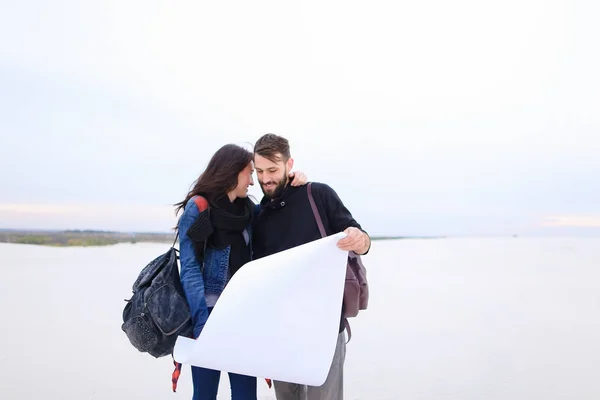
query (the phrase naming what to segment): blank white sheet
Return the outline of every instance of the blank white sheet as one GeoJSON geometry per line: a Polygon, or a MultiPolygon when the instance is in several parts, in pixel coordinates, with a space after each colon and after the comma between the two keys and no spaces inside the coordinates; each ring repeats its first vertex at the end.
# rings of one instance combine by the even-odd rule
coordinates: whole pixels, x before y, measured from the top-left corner
{"type": "Polygon", "coordinates": [[[174,351],[174,359],[178,362],[217,370],[314,386],[321,386],[326,379],[332,361],[338,335],[348,253],[339,249],[335,243],[346,235],[339,233],[282,252],[247,263],[232,278],[221,295],[198,339],[178,337],[174,351]]]}

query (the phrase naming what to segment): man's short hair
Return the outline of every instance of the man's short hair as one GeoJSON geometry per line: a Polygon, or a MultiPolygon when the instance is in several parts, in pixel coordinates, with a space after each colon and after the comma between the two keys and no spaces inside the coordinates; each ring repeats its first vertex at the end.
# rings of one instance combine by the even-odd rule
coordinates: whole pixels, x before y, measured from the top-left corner
{"type": "Polygon", "coordinates": [[[280,161],[287,162],[290,158],[290,148],[288,140],[275,134],[269,133],[259,138],[256,142],[254,148],[254,153],[268,159],[269,160],[276,163],[280,161]],[[281,154],[283,158],[282,160],[278,154],[281,154]]]}

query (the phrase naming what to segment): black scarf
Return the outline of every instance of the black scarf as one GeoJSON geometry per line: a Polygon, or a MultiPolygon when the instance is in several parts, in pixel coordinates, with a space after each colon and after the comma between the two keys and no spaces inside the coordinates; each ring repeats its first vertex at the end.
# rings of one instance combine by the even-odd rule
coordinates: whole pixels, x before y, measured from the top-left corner
{"type": "Polygon", "coordinates": [[[233,276],[241,266],[250,261],[250,246],[246,243],[246,239],[244,231],[250,224],[252,218],[253,204],[249,198],[238,198],[232,203],[226,195],[216,200],[212,206],[210,212],[211,223],[214,230],[208,240],[208,245],[220,249],[231,245],[231,250],[229,260],[229,277],[233,276]]]}

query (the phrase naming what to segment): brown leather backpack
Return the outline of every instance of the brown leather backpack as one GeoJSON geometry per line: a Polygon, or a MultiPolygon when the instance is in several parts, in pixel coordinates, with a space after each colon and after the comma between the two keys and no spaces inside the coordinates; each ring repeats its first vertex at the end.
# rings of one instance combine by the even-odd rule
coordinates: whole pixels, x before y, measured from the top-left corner
{"type": "MultiPolygon", "coordinates": [[[[351,251],[348,254],[345,285],[343,299],[343,318],[356,317],[361,310],[366,310],[368,306],[369,294],[369,288],[367,278],[367,272],[359,255],[351,251]]],[[[327,236],[323,223],[313,197],[311,187],[311,183],[308,183],[307,190],[310,204],[322,237],[327,236]]],[[[350,334],[349,327],[346,320],[345,322],[350,334]]]]}

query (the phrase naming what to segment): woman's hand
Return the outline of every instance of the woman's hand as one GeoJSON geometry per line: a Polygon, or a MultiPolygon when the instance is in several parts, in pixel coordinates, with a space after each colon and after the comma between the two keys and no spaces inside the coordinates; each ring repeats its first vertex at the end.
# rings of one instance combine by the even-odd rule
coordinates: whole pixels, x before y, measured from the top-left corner
{"type": "Polygon", "coordinates": [[[299,171],[296,171],[298,172],[291,172],[289,173],[289,177],[291,181],[291,186],[301,186],[306,184],[308,180],[307,181],[307,177],[303,172],[299,171]]]}

